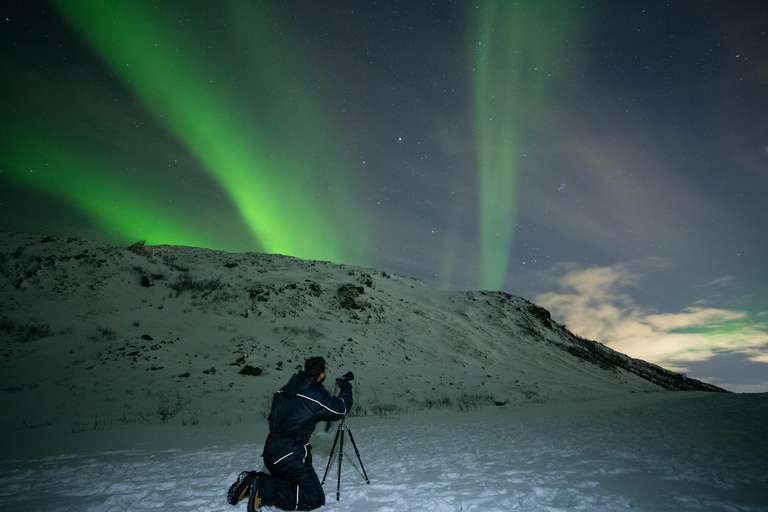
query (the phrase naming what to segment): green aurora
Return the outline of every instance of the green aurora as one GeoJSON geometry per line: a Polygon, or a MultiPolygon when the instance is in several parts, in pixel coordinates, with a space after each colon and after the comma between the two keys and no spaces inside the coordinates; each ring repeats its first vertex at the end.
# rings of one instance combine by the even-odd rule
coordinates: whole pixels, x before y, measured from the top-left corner
{"type": "MultiPolygon", "coordinates": [[[[105,230],[113,230],[130,236],[172,244],[210,247],[211,240],[200,235],[192,223],[184,221],[184,213],[168,211],[156,194],[137,193],[142,184],[117,165],[86,151],[76,151],[77,140],[66,140],[61,134],[45,137],[47,143],[43,151],[32,151],[30,155],[23,152],[7,152],[3,159],[18,171],[12,174],[18,183],[38,190],[51,196],[62,196],[105,230]]],[[[30,135],[24,138],[17,130],[15,140],[38,140],[30,135]]]]}
{"type": "MultiPolygon", "coordinates": [[[[93,156],[94,147],[77,139],[66,129],[43,134],[27,120],[18,124],[4,141],[4,160],[15,169],[8,176],[19,184],[66,201],[103,228],[131,240],[236,250],[249,249],[338,262],[364,264],[370,230],[365,209],[357,201],[351,157],[343,151],[346,135],[336,127],[318,78],[297,35],[276,29],[267,8],[239,2],[217,3],[217,15],[226,18],[229,31],[212,34],[200,17],[188,16],[181,5],[167,4],[92,3],[80,0],[56,2],[61,14],[160,125],[164,126],[207,174],[212,186],[221,188],[252,240],[233,244],[223,233],[203,232],[194,216],[169,206],[163,196],[173,185],[148,189],[139,174],[120,172],[125,163],[103,162],[93,156]]],[[[525,172],[516,145],[522,129],[547,105],[547,91],[555,80],[554,62],[561,61],[573,12],[558,2],[517,5],[489,0],[482,5],[476,20],[474,90],[482,288],[495,290],[503,288],[514,237],[518,172],[525,172]]]]}
{"type": "Polygon", "coordinates": [[[513,243],[516,219],[518,173],[525,171],[521,153],[516,147],[521,137],[521,130],[531,130],[531,121],[545,112],[549,89],[555,81],[568,43],[569,28],[575,24],[575,3],[554,1],[528,2],[509,2],[505,0],[487,0],[478,6],[476,36],[472,42],[476,60],[474,75],[475,132],[477,148],[480,230],[482,267],[481,283],[484,289],[493,290],[503,289],[513,243]]]}
{"type": "MultiPolygon", "coordinates": [[[[367,234],[364,208],[354,202],[350,158],[336,146],[343,137],[333,125],[325,98],[311,86],[313,71],[304,61],[303,49],[290,34],[277,33],[262,7],[240,2],[217,3],[221,15],[229,18],[230,34],[211,34],[203,20],[191,18],[178,5],[137,3],[72,1],[57,2],[60,12],[146,108],[185,146],[229,197],[254,239],[255,249],[313,259],[362,264],[367,234]]],[[[221,237],[196,235],[195,219],[178,215],[165,217],[166,211],[152,206],[162,202],[151,193],[146,201],[137,200],[147,189],[129,178],[118,180],[96,159],[88,156],[88,144],[78,143],[51,146],[51,140],[68,139],[67,133],[35,137],[33,129],[15,129],[5,143],[4,159],[16,169],[10,176],[15,182],[64,199],[105,227],[109,227],[129,239],[140,236],[150,243],[172,243],[224,249],[221,237]]]]}

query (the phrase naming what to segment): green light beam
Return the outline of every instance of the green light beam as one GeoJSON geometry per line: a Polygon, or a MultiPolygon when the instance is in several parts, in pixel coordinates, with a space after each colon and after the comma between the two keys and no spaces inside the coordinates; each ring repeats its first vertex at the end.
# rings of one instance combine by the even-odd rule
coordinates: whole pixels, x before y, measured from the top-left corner
{"type": "Polygon", "coordinates": [[[545,1],[511,2],[504,0],[487,0],[479,4],[475,36],[472,42],[476,60],[474,80],[475,129],[477,141],[478,185],[480,200],[480,234],[482,269],[482,285],[484,289],[497,290],[503,286],[513,245],[516,216],[517,195],[516,184],[521,165],[520,154],[516,147],[520,130],[529,125],[530,119],[546,106],[547,93],[557,62],[562,56],[569,26],[575,23],[572,10],[574,2],[545,1]]]}
{"type": "Polygon", "coordinates": [[[184,212],[173,211],[170,206],[165,206],[158,196],[145,190],[140,193],[142,186],[115,164],[80,148],[74,138],[63,139],[61,135],[41,133],[37,127],[34,133],[24,133],[16,128],[0,145],[3,155],[3,163],[8,167],[3,175],[19,185],[57,197],[61,197],[92,219],[105,230],[114,231],[127,238],[138,237],[153,243],[160,241],[167,244],[209,247],[214,241],[200,235],[188,221],[184,212]],[[11,140],[18,146],[30,146],[38,148],[33,152],[23,151],[6,143],[11,140]],[[45,140],[44,148],[37,142],[41,139],[45,140]]]}
{"type": "Polygon", "coordinates": [[[250,26],[247,42],[241,39],[239,45],[222,46],[221,41],[231,44],[230,35],[215,37],[206,26],[206,22],[179,10],[190,6],[140,2],[91,2],[87,0],[60,0],[56,6],[125,83],[205,165],[215,179],[227,190],[247,225],[268,252],[340,262],[357,260],[365,243],[365,223],[351,199],[348,164],[332,149],[337,142],[322,110],[296,77],[297,55],[287,34],[280,35],[264,16],[264,5],[247,7],[241,2],[217,2],[211,8],[234,14],[232,24],[250,26]]]}

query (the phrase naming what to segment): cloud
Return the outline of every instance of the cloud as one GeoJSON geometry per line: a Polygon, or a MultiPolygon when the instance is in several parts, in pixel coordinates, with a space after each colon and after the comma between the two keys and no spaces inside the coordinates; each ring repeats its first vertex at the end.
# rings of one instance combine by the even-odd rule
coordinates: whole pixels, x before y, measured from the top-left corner
{"type": "MultiPolygon", "coordinates": [[[[554,317],[562,320],[570,330],[582,336],[599,341],[623,353],[678,371],[687,371],[687,364],[705,361],[724,354],[743,354],[748,361],[768,363],[768,326],[763,315],[752,316],[746,312],[704,306],[703,300],[674,313],[661,313],[640,305],[633,299],[631,292],[645,274],[661,268],[663,262],[647,260],[639,262],[621,263],[610,266],[586,268],[571,264],[555,267],[552,277],[558,290],[537,295],[535,302],[551,311],[554,317]]],[[[727,276],[709,283],[710,287],[730,284],[731,278],[727,276]]]]}
{"type": "Polygon", "coordinates": [[[727,287],[733,284],[734,280],[734,276],[728,275],[713,280],[703,286],[706,287],[727,287]]]}

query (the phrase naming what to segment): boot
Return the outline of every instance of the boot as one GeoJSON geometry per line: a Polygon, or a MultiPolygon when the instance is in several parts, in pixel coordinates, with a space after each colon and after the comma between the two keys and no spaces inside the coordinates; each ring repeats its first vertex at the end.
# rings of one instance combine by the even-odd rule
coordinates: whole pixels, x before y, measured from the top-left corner
{"type": "Polygon", "coordinates": [[[255,478],[255,472],[251,471],[245,471],[240,474],[237,480],[229,489],[227,495],[227,500],[231,505],[235,505],[246,496],[249,494],[252,485],[255,478]]]}
{"type": "Polygon", "coordinates": [[[261,507],[262,499],[259,495],[258,481],[258,477],[255,477],[254,482],[252,488],[253,492],[251,494],[249,499],[247,508],[247,512],[261,512],[262,508],[261,507]]]}

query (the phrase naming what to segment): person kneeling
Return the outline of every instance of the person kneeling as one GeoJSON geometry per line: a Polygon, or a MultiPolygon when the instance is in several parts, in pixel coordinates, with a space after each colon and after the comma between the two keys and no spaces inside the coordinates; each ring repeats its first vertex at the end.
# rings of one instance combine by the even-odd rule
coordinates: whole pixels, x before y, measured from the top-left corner
{"type": "Polygon", "coordinates": [[[340,380],[340,394],[334,398],[322,385],[327,373],[327,366],[323,357],[313,357],[305,361],[304,370],[293,375],[287,384],[275,393],[268,418],[270,432],[266,440],[262,456],[269,473],[249,471],[241,473],[228,492],[228,501],[234,505],[250,493],[248,512],[257,511],[263,506],[274,506],[283,510],[312,510],[325,505],[325,495],[318,477],[312,465],[311,447],[309,440],[317,424],[322,421],[335,421],[344,417],[351,409],[353,402],[351,381],[354,377],[350,371],[340,380]]]}

